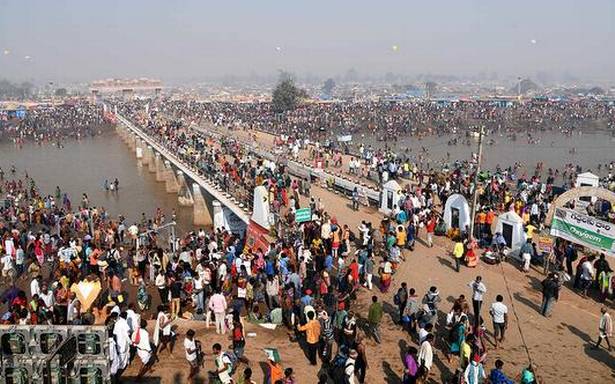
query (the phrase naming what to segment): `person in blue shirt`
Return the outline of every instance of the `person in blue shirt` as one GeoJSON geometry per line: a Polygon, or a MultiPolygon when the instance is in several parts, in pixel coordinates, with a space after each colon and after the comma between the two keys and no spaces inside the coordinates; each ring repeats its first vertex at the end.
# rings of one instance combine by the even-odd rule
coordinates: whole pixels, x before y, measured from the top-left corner
{"type": "Polygon", "coordinates": [[[402,210],[397,214],[396,219],[396,220],[398,224],[402,224],[406,222],[408,220],[406,212],[403,210],[402,210]]]}
{"type": "Polygon", "coordinates": [[[306,306],[311,305],[313,300],[311,296],[312,292],[310,289],[307,289],[301,299],[301,303],[302,309],[306,306]]]}
{"type": "Polygon", "coordinates": [[[285,279],[289,272],[288,271],[288,262],[289,260],[286,254],[283,254],[281,259],[279,260],[279,264],[280,272],[285,279]]]}
{"type": "Polygon", "coordinates": [[[328,271],[326,272],[331,272],[333,267],[333,258],[331,254],[328,254],[325,258],[324,263],[324,268],[328,271]]]}
{"type": "Polygon", "coordinates": [[[489,384],[514,384],[514,382],[507,377],[502,371],[504,364],[503,360],[497,359],[495,363],[495,368],[491,370],[489,377],[489,384]]]}
{"type": "Polygon", "coordinates": [[[412,220],[411,220],[408,225],[406,233],[407,233],[406,245],[408,249],[413,250],[414,248],[415,239],[415,235],[416,229],[412,220]]]}
{"type": "Polygon", "coordinates": [[[226,261],[227,265],[229,268],[231,267],[233,263],[235,258],[235,254],[232,252],[228,252],[226,255],[226,261]]]}
{"type": "Polygon", "coordinates": [[[267,257],[266,260],[265,268],[265,272],[268,277],[270,276],[274,276],[275,274],[275,268],[273,260],[271,258],[267,257]]]}

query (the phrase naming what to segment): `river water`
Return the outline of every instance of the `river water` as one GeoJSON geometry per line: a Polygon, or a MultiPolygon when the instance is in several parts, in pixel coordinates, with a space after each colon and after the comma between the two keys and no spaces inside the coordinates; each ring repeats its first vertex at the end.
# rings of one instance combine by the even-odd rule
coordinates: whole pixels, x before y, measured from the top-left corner
{"type": "MultiPolygon", "coordinates": [[[[68,193],[74,206],[79,205],[83,193],[87,194],[91,205],[104,207],[112,216],[123,215],[131,222],[140,220],[142,212],[151,218],[159,206],[169,219],[174,208],[177,214],[178,234],[192,229],[192,208],[178,206],[176,194],[165,193],[164,183],[156,182],[155,175],[138,161],[135,155],[115,132],[111,131],[92,138],[65,141],[63,150],[51,144],[41,145],[26,143],[21,148],[7,142],[0,143],[0,164],[7,178],[11,176],[9,170],[12,165],[16,166],[21,176],[25,170],[34,178],[43,193],[54,194],[56,185],[68,193]],[[103,189],[104,179],[111,181],[116,178],[120,180],[120,190],[116,194],[103,189]]],[[[561,168],[567,163],[580,164],[584,170],[590,169],[595,173],[606,174],[605,166],[601,172],[597,172],[597,163],[606,164],[615,160],[615,139],[607,133],[588,133],[566,137],[554,131],[541,134],[539,144],[529,144],[524,136],[519,136],[515,142],[504,136],[487,136],[484,148],[484,162],[486,167],[493,168],[498,164],[505,167],[518,161],[532,169],[537,162],[542,161],[548,167],[561,168]],[[495,144],[488,144],[491,139],[495,139],[495,144]],[[570,152],[572,148],[576,149],[575,153],[570,152]]],[[[421,140],[412,139],[389,143],[403,149],[409,148],[409,154],[417,155],[423,146],[428,149],[428,158],[432,160],[445,159],[448,152],[451,159],[469,159],[472,152],[476,152],[477,142],[475,138],[470,139],[470,144],[447,145],[448,138],[429,137],[421,140]]]]}
{"type": "MultiPolygon", "coordinates": [[[[615,137],[605,131],[577,134],[566,136],[558,132],[547,131],[538,133],[531,136],[535,143],[528,143],[527,135],[517,134],[516,140],[510,140],[507,136],[496,134],[487,135],[484,140],[483,153],[483,166],[492,170],[498,165],[504,168],[519,161],[526,168],[533,170],[538,162],[544,162],[544,169],[551,168],[562,170],[564,165],[570,163],[581,166],[584,171],[590,169],[595,173],[605,175],[606,171],[604,165],[615,160],[615,137]],[[601,172],[596,171],[598,163],[603,166],[601,172]]],[[[446,159],[448,152],[451,161],[469,159],[473,153],[478,152],[478,138],[469,138],[469,146],[460,140],[456,145],[449,145],[450,137],[429,136],[420,140],[416,138],[400,138],[397,142],[388,139],[386,144],[401,152],[408,150],[408,155],[415,157],[421,153],[423,147],[428,150],[426,155],[432,162],[446,159]]],[[[359,142],[370,143],[378,147],[383,147],[384,143],[376,140],[372,137],[357,138],[359,142]]]]}
{"type": "Polygon", "coordinates": [[[142,212],[149,218],[155,215],[157,208],[161,208],[169,221],[174,208],[177,215],[177,229],[179,234],[192,229],[192,207],[180,207],[177,203],[177,195],[166,193],[164,183],[156,182],[154,173],[150,173],[136,158],[135,154],[119,137],[115,132],[111,131],[98,136],[78,140],[68,140],[64,142],[64,149],[59,149],[52,144],[39,145],[32,143],[25,143],[21,148],[6,142],[0,143],[0,165],[5,173],[5,177],[11,178],[10,167],[15,164],[20,178],[27,172],[36,182],[43,194],[54,194],[56,186],[68,194],[74,207],[80,204],[82,194],[87,193],[91,205],[105,208],[114,218],[121,214],[126,217],[129,223],[140,220],[142,212]],[[120,187],[117,193],[106,191],[103,186],[105,178],[111,183],[116,177],[119,181],[120,187]]]}

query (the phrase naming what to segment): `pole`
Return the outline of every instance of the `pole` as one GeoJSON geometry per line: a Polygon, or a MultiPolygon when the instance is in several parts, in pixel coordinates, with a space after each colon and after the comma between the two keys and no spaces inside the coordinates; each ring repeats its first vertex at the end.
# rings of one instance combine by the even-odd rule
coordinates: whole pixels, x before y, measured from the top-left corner
{"type": "Polygon", "coordinates": [[[478,150],[478,154],[477,167],[474,178],[474,185],[473,198],[471,219],[470,232],[470,238],[473,238],[474,234],[475,220],[477,200],[478,183],[479,175],[481,167],[482,159],[482,143],[484,131],[484,127],[481,126],[479,134],[478,150]]]}

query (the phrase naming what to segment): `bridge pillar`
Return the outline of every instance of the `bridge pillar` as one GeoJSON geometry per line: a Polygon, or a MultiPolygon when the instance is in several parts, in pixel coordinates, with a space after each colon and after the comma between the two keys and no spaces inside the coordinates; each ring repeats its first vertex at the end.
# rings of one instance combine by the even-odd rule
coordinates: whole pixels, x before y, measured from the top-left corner
{"type": "Polygon", "coordinates": [[[145,146],[143,141],[135,135],[135,151],[137,159],[143,159],[144,157],[144,152],[145,146]]]}
{"type": "Polygon", "coordinates": [[[202,194],[200,185],[194,182],[193,187],[193,198],[194,202],[193,209],[193,224],[196,226],[211,226],[213,223],[211,214],[208,207],[205,199],[202,194]]]}
{"type": "Polygon", "coordinates": [[[169,161],[165,159],[164,164],[165,172],[164,170],[165,178],[165,188],[167,193],[179,193],[180,187],[177,178],[169,161]]]}
{"type": "Polygon", "coordinates": [[[120,138],[124,141],[124,129],[123,125],[119,124],[115,127],[116,132],[120,138]]]}
{"type": "Polygon", "coordinates": [[[185,175],[181,171],[177,171],[177,178],[179,186],[178,197],[178,204],[181,206],[190,206],[194,205],[194,201],[191,189],[188,185],[186,181],[185,175]]]}
{"type": "Polygon", "coordinates": [[[129,142],[130,138],[129,132],[127,128],[123,125],[122,124],[118,124],[118,127],[121,127],[121,132],[123,140],[126,144],[129,142]]]}
{"type": "Polygon", "coordinates": [[[147,143],[143,140],[141,141],[142,151],[142,155],[141,162],[143,165],[147,165],[149,163],[150,159],[148,155],[147,147],[148,147],[147,143]]]}
{"type": "Polygon", "coordinates": [[[134,133],[130,132],[128,133],[127,144],[128,144],[130,149],[134,151],[136,147],[136,136],[134,133]]]}
{"type": "Polygon", "coordinates": [[[222,204],[217,200],[212,201],[213,211],[213,228],[216,230],[220,228],[225,228],[224,215],[222,204]]]}
{"type": "Polygon", "coordinates": [[[148,169],[150,173],[155,173],[156,171],[155,155],[152,147],[148,145],[146,152],[147,159],[148,165],[148,169]]]}
{"type": "Polygon", "coordinates": [[[155,157],[154,161],[155,167],[156,181],[161,182],[165,182],[166,180],[166,171],[164,167],[164,163],[160,154],[159,153],[155,153],[155,157]]]}

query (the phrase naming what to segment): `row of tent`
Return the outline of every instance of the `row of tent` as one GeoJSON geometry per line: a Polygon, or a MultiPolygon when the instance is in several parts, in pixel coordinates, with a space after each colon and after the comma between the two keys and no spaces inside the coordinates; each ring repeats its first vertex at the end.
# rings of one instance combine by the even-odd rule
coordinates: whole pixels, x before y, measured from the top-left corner
{"type": "MultiPolygon", "coordinates": [[[[508,247],[513,251],[519,249],[526,241],[526,235],[522,218],[512,210],[499,215],[496,221],[494,231],[502,234],[506,240],[508,247]]],[[[463,230],[471,225],[471,211],[468,203],[465,197],[459,194],[453,194],[446,201],[443,214],[443,219],[446,231],[455,228],[463,230]]],[[[386,215],[390,214],[395,208],[401,196],[402,190],[398,183],[393,179],[383,185],[379,210],[386,215]]]]}

